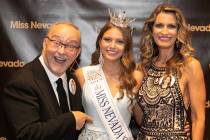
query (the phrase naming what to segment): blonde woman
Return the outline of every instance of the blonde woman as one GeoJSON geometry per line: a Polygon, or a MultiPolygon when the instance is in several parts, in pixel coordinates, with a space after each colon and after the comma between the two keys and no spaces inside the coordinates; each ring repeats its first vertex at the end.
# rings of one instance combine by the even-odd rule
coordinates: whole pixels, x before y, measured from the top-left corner
{"type": "Polygon", "coordinates": [[[193,55],[194,50],[192,47],[186,22],[182,13],[178,8],[173,5],[167,4],[160,4],[154,11],[145,22],[142,33],[140,45],[141,64],[139,66],[139,70],[143,72],[144,76],[141,87],[138,94],[137,101],[138,105],[135,106],[134,112],[136,119],[139,123],[140,127],[139,139],[147,140],[154,139],[181,140],[187,140],[191,138],[184,132],[184,128],[187,118],[187,111],[191,108],[192,134],[192,140],[202,140],[204,135],[205,115],[205,95],[206,97],[204,79],[202,69],[200,63],[193,55]]]}

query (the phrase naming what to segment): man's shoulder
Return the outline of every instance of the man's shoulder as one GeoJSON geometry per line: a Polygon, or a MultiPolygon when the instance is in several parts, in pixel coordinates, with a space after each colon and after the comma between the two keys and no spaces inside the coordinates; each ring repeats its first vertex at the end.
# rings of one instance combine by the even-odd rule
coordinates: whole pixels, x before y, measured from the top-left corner
{"type": "Polygon", "coordinates": [[[21,83],[25,84],[30,83],[30,81],[34,80],[33,76],[34,77],[36,77],[36,73],[37,74],[35,69],[34,68],[36,67],[36,69],[38,69],[37,66],[38,67],[40,66],[36,64],[37,62],[36,63],[34,59],[33,61],[32,61],[28,63],[24,66],[21,68],[20,68],[13,72],[11,74],[10,81],[9,79],[8,84],[21,83]]]}

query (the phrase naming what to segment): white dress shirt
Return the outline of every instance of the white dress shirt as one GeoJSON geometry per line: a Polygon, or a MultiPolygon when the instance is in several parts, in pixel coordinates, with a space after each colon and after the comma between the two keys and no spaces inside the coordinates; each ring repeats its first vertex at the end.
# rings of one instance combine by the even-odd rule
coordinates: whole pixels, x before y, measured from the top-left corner
{"type": "Polygon", "coordinates": [[[42,54],[39,58],[40,61],[46,72],[52,86],[58,102],[60,106],[60,104],[58,94],[57,89],[56,91],[57,85],[56,81],[60,78],[63,80],[63,85],[67,95],[66,95],[69,108],[70,109],[69,93],[68,90],[67,81],[67,77],[65,72],[62,76],[59,77],[52,73],[46,65],[44,61],[42,54]]]}

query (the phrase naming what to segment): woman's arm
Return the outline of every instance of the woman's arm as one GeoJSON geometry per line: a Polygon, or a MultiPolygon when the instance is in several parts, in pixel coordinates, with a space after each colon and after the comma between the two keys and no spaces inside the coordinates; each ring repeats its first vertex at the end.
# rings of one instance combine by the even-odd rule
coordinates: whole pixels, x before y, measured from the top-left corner
{"type": "Polygon", "coordinates": [[[205,125],[205,104],[206,96],[204,79],[202,69],[199,61],[194,58],[191,59],[193,60],[190,60],[186,67],[187,77],[188,80],[187,87],[189,94],[191,110],[192,128],[192,140],[203,140],[205,125]]]}
{"type": "Polygon", "coordinates": [[[83,85],[85,81],[82,70],[82,68],[80,68],[76,70],[75,73],[76,76],[80,84],[81,88],[83,88],[83,85]]]}
{"type": "Polygon", "coordinates": [[[143,113],[139,105],[136,103],[133,107],[133,111],[134,117],[136,121],[136,122],[140,127],[141,121],[142,123],[143,113]]]}
{"type": "MultiPolygon", "coordinates": [[[[135,93],[136,91],[136,93],[138,97],[138,93],[141,86],[141,85],[144,75],[143,73],[140,69],[133,72],[135,73],[133,74],[137,83],[136,87],[134,89],[135,93]]],[[[142,110],[138,104],[139,103],[135,103],[135,105],[133,107],[133,113],[137,124],[140,125],[142,120],[143,114],[142,110]]]]}

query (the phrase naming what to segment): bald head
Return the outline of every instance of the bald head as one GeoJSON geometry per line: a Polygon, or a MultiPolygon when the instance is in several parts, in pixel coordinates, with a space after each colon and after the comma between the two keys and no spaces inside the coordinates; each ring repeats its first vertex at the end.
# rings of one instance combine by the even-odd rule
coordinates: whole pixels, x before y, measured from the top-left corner
{"type": "Polygon", "coordinates": [[[72,24],[73,23],[64,22],[60,22],[52,25],[49,30],[44,40],[43,45],[42,55],[45,63],[49,70],[53,73],[58,76],[60,76],[65,73],[65,72],[76,59],[78,55],[79,56],[81,48],[80,49],[81,38],[79,28],[72,24]]]}
{"type": "MultiPolygon", "coordinates": [[[[55,33],[56,35],[58,31],[59,33],[59,30],[69,29],[74,30],[76,30],[78,33],[80,37],[81,38],[80,31],[78,27],[72,23],[70,22],[57,22],[53,24],[52,25],[49,29],[47,35],[48,37],[52,37],[55,33]]],[[[80,40],[81,43],[81,39],[80,40]]]]}

